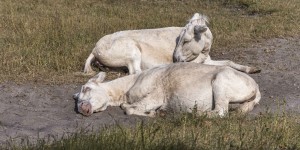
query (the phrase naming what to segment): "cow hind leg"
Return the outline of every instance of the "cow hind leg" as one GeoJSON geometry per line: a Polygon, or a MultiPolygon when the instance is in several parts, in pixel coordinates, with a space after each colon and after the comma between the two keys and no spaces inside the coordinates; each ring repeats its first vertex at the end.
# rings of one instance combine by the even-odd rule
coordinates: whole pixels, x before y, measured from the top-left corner
{"type": "Polygon", "coordinates": [[[141,54],[141,49],[139,45],[134,40],[128,39],[120,39],[119,41],[115,43],[113,47],[112,46],[113,51],[119,52],[119,58],[123,58],[122,62],[120,59],[117,61],[121,61],[121,66],[123,65],[127,67],[130,75],[131,74],[140,73],[141,71],[141,63],[142,59],[141,54]],[[120,47],[123,47],[121,50],[120,47]],[[121,46],[122,45],[124,46],[121,46]]]}
{"type": "Polygon", "coordinates": [[[227,98],[226,91],[226,89],[222,87],[222,81],[215,80],[212,85],[213,95],[213,104],[214,106],[212,111],[210,112],[208,112],[208,116],[211,117],[213,117],[218,116],[223,117],[228,113],[229,107],[229,98],[227,98]]]}
{"type": "Polygon", "coordinates": [[[209,113],[209,116],[218,116],[223,117],[228,113],[229,109],[229,102],[233,100],[238,99],[241,97],[243,97],[244,93],[242,94],[237,93],[241,87],[240,88],[240,84],[236,84],[236,83],[240,83],[239,77],[235,75],[234,70],[228,68],[222,71],[215,76],[215,79],[212,80],[213,103],[213,108],[212,112],[209,113]]]}
{"type": "Polygon", "coordinates": [[[261,95],[259,90],[257,88],[257,91],[253,98],[252,98],[248,101],[242,104],[237,108],[237,112],[245,114],[243,113],[245,113],[249,112],[253,110],[254,106],[258,104],[261,98],[261,95]]]}
{"type": "Polygon", "coordinates": [[[129,74],[134,74],[142,72],[141,71],[141,57],[137,58],[136,58],[129,62],[131,63],[128,63],[128,67],[127,65],[129,72],[129,74]]]}
{"type": "Polygon", "coordinates": [[[218,116],[223,117],[226,115],[227,115],[229,107],[229,99],[226,98],[226,95],[219,95],[215,93],[214,94],[214,109],[212,111],[208,112],[207,113],[209,117],[214,117],[218,116]]]}
{"type": "Polygon", "coordinates": [[[254,106],[259,102],[261,97],[258,86],[254,82],[251,78],[244,74],[238,72],[231,69],[226,69],[219,73],[218,73],[213,81],[212,85],[213,91],[214,103],[215,107],[213,111],[215,111],[218,115],[222,117],[228,113],[229,107],[229,103],[242,103],[238,108],[237,110],[244,113],[253,110],[254,106]]]}

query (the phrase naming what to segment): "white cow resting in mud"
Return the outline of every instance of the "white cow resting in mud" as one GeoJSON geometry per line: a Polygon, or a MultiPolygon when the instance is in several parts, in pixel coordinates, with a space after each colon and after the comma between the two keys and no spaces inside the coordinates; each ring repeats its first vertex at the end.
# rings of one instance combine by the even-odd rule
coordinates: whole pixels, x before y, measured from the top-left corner
{"type": "Polygon", "coordinates": [[[160,65],[173,63],[173,55],[174,57],[174,61],[184,61],[210,64],[217,65],[226,65],[247,73],[254,73],[259,71],[255,68],[236,64],[231,61],[211,61],[209,54],[213,37],[211,32],[207,25],[208,20],[206,16],[196,13],[189,21],[185,27],[171,27],[154,29],[132,30],[117,32],[103,37],[99,40],[86,61],[84,69],[84,74],[89,75],[95,74],[90,65],[94,63],[103,66],[115,68],[122,67],[127,67],[130,74],[132,74],[160,65]]]}
{"type": "Polygon", "coordinates": [[[226,66],[216,66],[182,62],[184,63],[176,63],[168,65],[163,65],[146,70],[139,74],[135,74],[116,79],[108,82],[102,82],[105,77],[105,73],[101,72],[96,76],[83,85],[80,92],[74,95],[74,99],[78,99],[77,103],[78,111],[87,117],[94,112],[104,111],[109,106],[121,106],[128,115],[155,116],[156,111],[162,110],[176,112],[191,112],[195,109],[199,115],[206,113],[215,116],[224,116],[228,111],[229,104],[240,104],[237,109],[241,112],[245,113],[252,110],[259,101],[261,97],[258,85],[251,77],[244,73],[238,71],[226,66]]]}

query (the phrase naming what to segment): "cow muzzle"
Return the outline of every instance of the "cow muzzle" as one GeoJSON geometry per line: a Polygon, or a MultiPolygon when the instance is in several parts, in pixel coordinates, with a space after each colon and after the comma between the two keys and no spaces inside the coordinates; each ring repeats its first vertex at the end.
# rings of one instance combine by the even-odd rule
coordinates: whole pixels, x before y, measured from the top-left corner
{"type": "Polygon", "coordinates": [[[177,48],[173,55],[173,61],[174,63],[179,62],[183,62],[181,48],[182,50],[182,46],[181,46],[177,48]]]}
{"type": "Polygon", "coordinates": [[[89,102],[83,101],[85,102],[80,102],[78,105],[78,109],[80,110],[77,110],[85,116],[89,116],[93,113],[92,108],[92,106],[90,102],[89,102]]]}
{"type": "Polygon", "coordinates": [[[184,62],[184,61],[181,57],[181,56],[174,55],[173,57],[173,61],[174,63],[179,62],[184,62]]]}

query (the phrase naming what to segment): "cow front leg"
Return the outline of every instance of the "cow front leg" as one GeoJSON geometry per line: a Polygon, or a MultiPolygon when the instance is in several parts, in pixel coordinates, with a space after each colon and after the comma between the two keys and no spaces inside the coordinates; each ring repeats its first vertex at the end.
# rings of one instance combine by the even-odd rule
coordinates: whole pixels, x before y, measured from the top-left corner
{"type": "Polygon", "coordinates": [[[140,116],[155,117],[156,113],[154,108],[154,110],[152,109],[147,109],[147,108],[140,105],[136,105],[136,104],[131,105],[126,103],[122,103],[124,104],[121,104],[121,108],[124,110],[127,115],[136,115],[140,116]]]}
{"type": "Polygon", "coordinates": [[[238,64],[233,62],[234,61],[226,60],[211,60],[210,55],[204,62],[204,64],[212,65],[221,66],[228,66],[237,70],[247,73],[251,74],[256,73],[262,72],[260,71],[262,70],[256,67],[251,67],[243,65],[238,64]]]}

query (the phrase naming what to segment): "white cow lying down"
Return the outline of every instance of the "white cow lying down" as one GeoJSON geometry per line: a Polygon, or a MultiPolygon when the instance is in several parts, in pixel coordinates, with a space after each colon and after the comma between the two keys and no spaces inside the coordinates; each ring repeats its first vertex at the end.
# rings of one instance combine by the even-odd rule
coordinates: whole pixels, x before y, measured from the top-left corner
{"type": "Polygon", "coordinates": [[[259,102],[261,97],[258,85],[251,77],[244,73],[235,70],[226,66],[219,66],[205,65],[194,63],[177,63],[155,67],[151,69],[146,70],[139,74],[135,74],[116,79],[108,82],[102,82],[105,77],[105,73],[101,72],[82,86],[81,91],[73,96],[78,100],[77,105],[79,112],[86,116],[90,115],[94,112],[104,111],[109,106],[121,106],[128,115],[134,114],[144,116],[154,116],[156,111],[160,110],[176,112],[191,112],[196,109],[199,115],[205,112],[209,114],[223,116],[228,112],[229,104],[240,104],[237,110],[244,113],[251,111],[254,107],[259,102]]]}
{"type": "Polygon", "coordinates": [[[260,70],[256,68],[240,65],[239,65],[231,61],[215,61],[211,60],[209,54],[213,37],[211,32],[207,25],[208,20],[206,16],[196,13],[190,20],[185,27],[171,27],[154,29],[132,30],[117,32],[103,37],[99,40],[86,61],[84,69],[84,74],[88,75],[92,75],[96,73],[92,70],[91,64],[97,62],[95,63],[103,66],[115,68],[122,67],[127,67],[130,74],[132,74],[160,65],[173,63],[173,55],[174,57],[174,61],[185,61],[217,65],[226,65],[247,73],[254,73],[260,70]]]}

